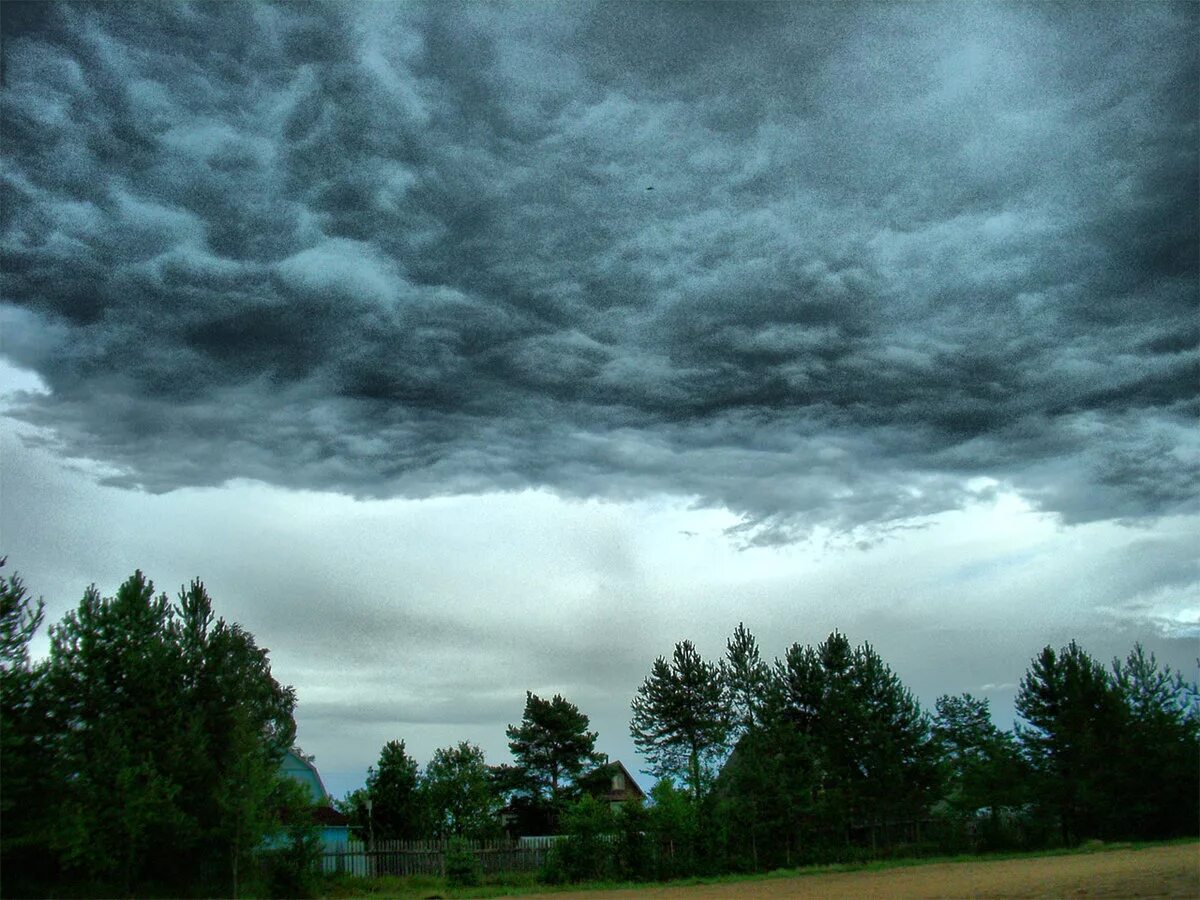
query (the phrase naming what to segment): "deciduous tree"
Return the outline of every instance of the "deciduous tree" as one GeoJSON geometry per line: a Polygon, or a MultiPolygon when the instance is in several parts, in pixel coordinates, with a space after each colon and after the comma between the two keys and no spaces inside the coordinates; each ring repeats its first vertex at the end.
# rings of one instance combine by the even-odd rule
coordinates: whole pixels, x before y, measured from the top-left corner
{"type": "Polygon", "coordinates": [[[457,835],[472,838],[482,838],[499,831],[498,813],[500,805],[482,749],[471,743],[464,741],[452,747],[438,749],[426,768],[424,784],[435,832],[441,836],[457,835]]]}

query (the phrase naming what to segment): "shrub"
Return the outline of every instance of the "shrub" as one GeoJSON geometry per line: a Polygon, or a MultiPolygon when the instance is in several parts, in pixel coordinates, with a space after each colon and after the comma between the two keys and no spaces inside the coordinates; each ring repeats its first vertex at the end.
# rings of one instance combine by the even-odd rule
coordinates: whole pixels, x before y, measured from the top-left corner
{"type": "Polygon", "coordinates": [[[621,878],[634,881],[647,880],[654,876],[654,859],[652,842],[650,836],[650,814],[640,801],[627,801],[620,806],[616,814],[617,841],[615,851],[616,869],[621,878]]]}
{"type": "Polygon", "coordinates": [[[480,861],[464,839],[456,837],[449,840],[445,856],[445,873],[448,886],[453,887],[468,887],[480,885],[482,871],[480,861]]]}
{"type": "Polygon", "coordinates": [[[552,847],[542,874],[542,880],[552,883],[601,879],[611,876],[614,866],[613,816],[608,805],[586,795],[567,811],[563,818],[563,829],[565,837],[552,847]]]}
{"type": "Polygon", "coordinates": [[[316,829],[312,825],[298,824],[288,827],[286,845],[278,849],[266,851],[262,854],[262,865],[265,889],[268,896],[274,898],[306,898],[315,896],[317,892],[319,866],[321,853],[321,841],[316,829]]]}

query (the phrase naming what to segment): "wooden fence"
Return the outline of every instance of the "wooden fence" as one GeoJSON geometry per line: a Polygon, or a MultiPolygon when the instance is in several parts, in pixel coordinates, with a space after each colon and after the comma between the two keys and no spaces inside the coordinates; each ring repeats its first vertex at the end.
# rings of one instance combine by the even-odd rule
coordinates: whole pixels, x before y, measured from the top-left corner
{"type": "MultiPolygon", "coordinates": [[[[344,844],[326,845],[322,855],[322,870],[329,873],[340,872],[361,876],[390,875],[444,875],[447,840],[377,840],[370,844],[353,838],[344,844]]],[[[483,873],[535,871],[544,866],[549,849],[558,838],[551,836],[464,842],[478,860],[483,873]]]]}

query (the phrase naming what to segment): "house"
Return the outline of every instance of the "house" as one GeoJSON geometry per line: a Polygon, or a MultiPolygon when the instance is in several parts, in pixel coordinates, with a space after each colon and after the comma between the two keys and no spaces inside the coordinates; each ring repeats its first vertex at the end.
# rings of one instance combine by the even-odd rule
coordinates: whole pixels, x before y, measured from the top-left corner
{"type": "Polygon", "coordinates": [[[280,773],[302,784],[308,789],[311,802],[317,806],[329,806],[331,798],[325,787],[318,771],[311,759],[304,757],[296,748],[286,753],[280,765],[280,773]]]}
{"type": "MultiPolygon", "coordinates": [[[[573,787],[578,791],[609,805],[614,811],[622,804],[629,801],[644,802],[647,796],[627,768],[619,761],[603,763],[591,771],[577,777],[573,787]]],[[[501,827],[509,837],[523,839],[555,834],[554,814],[546,801],[525,795],[519,795],[511,798],[509,803],[498,812],[501,827]]]]}
{"type": "Polygon", "coordinates": [[[644,802],[647,796],[625,766],[618,760],[609,764],[611,775],[608,791],[597,795],[597,799],[608,802],[613,809],[630,800],[644,802]]]}
{"type": "Polygon", "coordinates": [[[307,758],[295,748],[286,753],[280,765],[280,773],[298,782],[307,788],[313,807],[312,821],[318,829],[324,850],[330,852],[347,844],[350,838],[349,819],[333,807],[331,798],[326,789],[319,773],[311,758],[307,758]]]}

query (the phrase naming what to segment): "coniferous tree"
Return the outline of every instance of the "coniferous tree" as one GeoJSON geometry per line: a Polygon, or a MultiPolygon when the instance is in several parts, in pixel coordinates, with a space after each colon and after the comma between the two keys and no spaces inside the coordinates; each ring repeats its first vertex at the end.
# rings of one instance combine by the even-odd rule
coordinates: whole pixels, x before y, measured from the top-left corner
{"type": "Polygon", "coordinates": [[[1033,767],[1043,807],[1057,818],[1063,844],[1073,844],[1086,837],[1108,837],[1112,817],[1118,814],[1115,805],[1116,768],[1120,758],[1119,737],[1127,723],[1119,692],[1104,669],[1073,641],[1057,653],[1048,645],[1033,661],[1022,680],[1016,699],[1016,710],[1028,725],[1017,730],[1024,750],[1033,767]]]}
{"type": "Polygon", "coordinates": [[[814,778],[812,746],[808,736],[798,729],[788,710],[778,669],[772,669],[762,658],[755,638],[741,623],[729,640],[722,668],[731,725],[737,741],[715,784],[716,821],[721,823],[723,851],[732,867],[758,869],[790,864],[802,822],[811,814],[814,778]]]}
{"type": "Polygon", "coordinates": [[[869,827],[872,839],[890,840],[889,822],[919,818],[932,801],[937,781],[936,751],[930,742],[928,720],[910,693],[868,643],[854,649],[844,635],[834,632],[816,648],[793,645],[775,669],[790,719],[801,734],[809,738],[814,755],[814,778],[820,784],[813,802],[827,837],[838,832],[847,841],[853,826],[869,827]]]}
{"type": "Polygon", "coordinates": [[[998,846],[1004,842],[1001,825],[1001,810],[1017,807],[1025,803],[1028,795],[1025,785],[1028,773],[1013,735],[996,727],[991,719],[988,701],[965,693],[958,696],[943,695],[937,699],[932,734],[942,760],[947,803],[963,818],[972,818],[982,809],[988,810],[987,842],[998,846]]]}
{"type": "Polygon", "coordinates": [[[1117,780],[1114,790],[1125,836],[1146,839],[1196,833],[1200,817],[1200,698],[1196,684],[1185,681],[1182,674],[1162,665],[1138,643],[1123,661],[1114,659],[1112,669],[1114,685],[1122,703],[1127,724],[1118,737],[1117,780]]]}
{"type": "Polygon", "coordinates": [[[884,843],[892,841],[889,825],[893,821],[920,818],[933,801],[937,783],[936,751],[930,740],[928,719],[910,692],[867,642],[855,649],[851,673],[853,697],[858,707],[855,718],[864,727],[856,742],[861,776],[855,786],[857,804],[866,819],[881,827],[884,843]]]}
{"type": "Polygon", "coordinates": [[[529,793],[534,803],[548,805],[552,826],[564,807],[569,795],[569,789],[583,773],[605,761],[604,757],[594,751],[598,733],[588,731],[589,719],[574,704],[557,694],[549,701],[527,692],[524,714],[520,725],[509,725],[506,731],[510,750],[517,762],[514,785],[519,785],[529,793]]]}
{"type": "MultiPolygon", "coordinates": [[[[29,879],[53,870],[57,862],[49,851],[53,818],[47,814],[54,806],[57,786],[50,777],[53,757],[45,722],[44,667],[31,665],[28,645],[43,620],[44,603],[31,597],[19,575],[0,575],[0,774],[4,780],[0,796],[0,870],[7,885],[21,887],[29,879]]],[[[0,558],[0,569],[7,562],[0,558]]]]}
{"type": "Polygon", "coordinates": [[[366,795],[372,802],[371,818],[376,838],[414,839],[424,836],[429,826],[424,795],[421,789],[418,763],[406,751],[404,741],[387,741],[382,749],[377,765],[369,770],[366,781],[366,795]]]}
{"type": "Polygon", "coordinates": [[[728,720],[732,729],[743,735],[762,723],[761,709],[766,700],[771,673],[768,665],[762,660],[756,637],[740,622],[727,642],[726,656],[722,663],[721,673],[729,706],[728,720]]]}
{"type": "Polygon", "coordinates": [[[710,777],[712,765],[725,750],[729,729],[727,706],[719,667],[704,661],[689,640],[676,645],[671,663],[662,657],[656,659],[650,675],[638,690],[632,705],[633,714],[630,729],[634,742],[651,763],[651,772],[658,777],[682,777],[695,800],[699,800],[710,777]]]}

